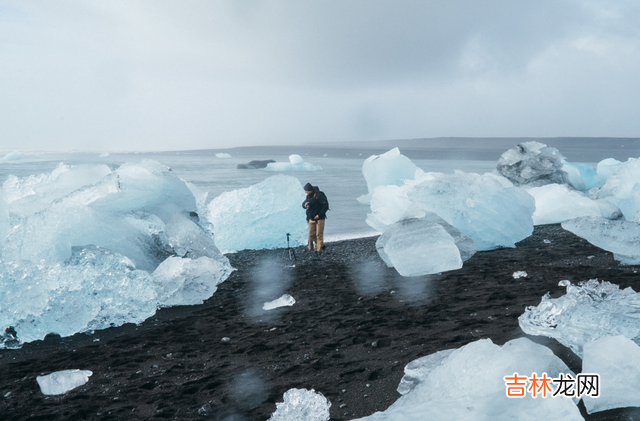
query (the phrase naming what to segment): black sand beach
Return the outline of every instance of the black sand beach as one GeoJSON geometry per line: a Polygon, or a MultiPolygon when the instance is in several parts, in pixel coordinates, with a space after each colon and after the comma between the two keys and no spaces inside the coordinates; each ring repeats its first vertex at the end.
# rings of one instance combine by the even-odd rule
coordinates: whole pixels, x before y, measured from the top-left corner
{"type": "MultiPolygon", "coordinates": [[[[536,305],[548,290],[554,298],[565,293],[557,283],[565,278],[575,283],[596,277],[640,292],[639,266],[621,266],[607,253],[555,225],[537,227],[533,235],[513,248],[476,253],[461,269],[430,278],[402,278],[382,263],[375,250],[375,237],[331,243],[320,258],[298,247],[296,267],[284,268],[283,250],[245,251],[228,256],[236,270],[204,305],[163,309],[140,326],[129,325],[62,339],[54,335],[16,350],[0,350],[0,418],[4,420],[144,420],[153,418],[187,420],[267,420],[274,410],[288,388],[313,388],[331,400],[331,420],[348,420],[386,409],[400,396],[396,391],[405,365],[415,359],[443,349],[457,348],[483,337],[500,344],[523,335],[517,320],[527,306],[536,305]],[[45,397],[36,383],[36,376],[73,367],[94,372],[87,384],[62,396],[45,397]],[[260,305],[285,293],[297,299],[294,306],[263,312],[260,305]],[[528,278],[513,280],[514,271],[527,271],[528,278]]],[[[640,408],[628,408],[587,415],[581,403],[581,411],[586,420],[640,420],[640,408]]],[[[530,337],[550,347],[572,370],[580,372],[580,360],[569,350],[551,339],[530,337]]]]}

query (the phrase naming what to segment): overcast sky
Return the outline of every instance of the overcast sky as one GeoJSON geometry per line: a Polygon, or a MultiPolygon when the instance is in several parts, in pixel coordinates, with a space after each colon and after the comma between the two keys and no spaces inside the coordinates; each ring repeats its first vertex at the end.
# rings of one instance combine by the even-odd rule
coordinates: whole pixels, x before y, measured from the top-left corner
{"type": "Polygon", "coordinates": [[[309,1],[211,0],[120,0],[0,0],[0,149],[170,150],[329,141],[345,141],[449,136],[603,136],[640,137],[640,3],[636,0],[522,0],[309,1]]]}

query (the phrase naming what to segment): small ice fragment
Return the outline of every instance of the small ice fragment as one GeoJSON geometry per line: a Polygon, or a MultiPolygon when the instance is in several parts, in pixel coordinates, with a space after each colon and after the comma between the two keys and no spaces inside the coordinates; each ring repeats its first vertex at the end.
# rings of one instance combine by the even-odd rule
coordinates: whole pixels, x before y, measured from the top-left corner
{"type": "Polygon", "coordinates": [[[214,155],[218,158],[222,158],[223,159],[227,158],[231,158],[231,155],[227,153],[217,153],[214,155]]]}
{"type": "Polygon", "coordinates": [[[109,156],[109,153],[108,152],[104,152],[100,154],[99,157],[104,158],[109,156]]]}
{"type": "Polygon", "coordinates": [[[287,294],[284,294],[284,295],[277,299],[263,304],[263,310],[270,310],[281,307],[288,306],[292,306],[296,301],[293,297],[287,294]]]}
{"type": "Polygon", "coordinates": [[[551,244],[551,241],[547,239],[545,239],[544,238],[543,243],[547,244],[551,244]]]}
{"type": "Polygon", "coordinates": [[[329,409],[332,404],[320,393],[316,393],[314,389],[309,390],[305,389],[291,389],[284,393],[282,404],[281,402],[276,403],[276,410],[269,419],[269,421],[328,421],[330,417],[329,409]]]}
{"type": "Polygon", "coordinates": [[[43,394],[48,395],[58,395],[63,394],[75,388],[83,385],[87,383],[89,378],[93,373],[88,370],[71,369],[55,372],[45,376],[37,376],[37,381],[43,394]]]}
{"type": "Polygon", "coordinates": [[[322,167],[304,161],[304,159],[300,155],[294,154],[289,156],[289,162],[281,162],[269,163],[264,170],[269,171],[315,171],[322,170],[322,167]]]}
{"type": "Polygon", "coordinates": [[[527,272],[525,271],[518,271],[514,272],[513,275],[512,275],[514,279],[524,278],[528,276],[527,272]]]}
{"type": "Polygon", "coordinates": [[[221,341],[223,344],[227,344],[231,342],[231,339],[228,337],[223,337],[221,340],[221,341]]]}

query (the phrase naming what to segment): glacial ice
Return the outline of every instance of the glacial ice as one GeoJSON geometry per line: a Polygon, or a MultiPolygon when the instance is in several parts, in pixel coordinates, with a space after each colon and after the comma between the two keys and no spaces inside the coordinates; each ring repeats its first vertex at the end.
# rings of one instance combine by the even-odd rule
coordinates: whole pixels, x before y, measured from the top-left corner
{"type": "Polygon", "coordinates": [[[169,169],[154,161],[144,161],[138,164],[124,164],[114,171],[103,165],[73,167],[61,164],[49,174],[20,178],[9,176],[0,193],[0,292],[0,341],[0,348],[19,347],[22,343],[44,338],[49,332],[63,336],[130,323],[139,323],[154,314],[157,307],[198,303],[212,295],[217,284],[225,279],[232,270],[228,261],[217,249],[210,235],[201,226],[207,222],[196,214],[196,199],[187,185],[172,174],[169,169]],[[6,333],[15,328],[16,335],[6,333]]]}
{"type": "MultiPolygon", "coordinates": [[[[599,199],[606,199],[618,206],[627,220],[633,219],[640,210],[640,158],[630,158],[629,160],[619,165],[611,165],[612,169],[618,168],[616,172],[609,177],[602,187],[594,193],[595,197],[599,199]]],[[[602,169],[604,172],[604,165],[602,169]]]]}
{"type": "Polygon", "coordinates": [[[189,305],[202,304],[205,300],[213,295],[217,289],[217,285],[225,280],[233,270],[226,259],[212,258],[205,256],[201,256],[193,259],[170,256],[158,266],[152,275],[157,295],[158,307],[165,307],[179,305],[189,305]]]}
{"type": "Polygon", "coordinates": [[[211,201],[208,206],[206,216],[211,225],[209,229],[213,232],[216,246],[224,252],[248,249],[271,249],[286,246],[286,234],[291,233],[290,241],[292,246],[307,244],[307,226],[305,220],[305,212],[301,205],[306,197],[302,185],[294,176],[276,175],[250,187],[223,193],[211,201]]]}
{"type": "Polygon", "coordinates": [[[615,408],[632,407],[640,407],[640,347],[629,339],[621,335],[605,337],[586,343],[584,347],[584,355],[582,365],[582,372],[600,374],[600,394],[598,398],[587,396],[582,397],[586,409],[589,414],[615,408]]]}
{"type": "Polygon", "coordinates": [[[222,159],[231,158],[231,155],[227,153],[216,153],[215,156],[222,159]]]}
{"type": "Polygon", "coordinates": [[[513,279],[517,279],[524,278],[528,277],[528,273],[525,271],[517,271],[512,274],[513,279]]]}
{"type": "Polygon", "coordinates": [[[283,397],[284,403],[276,402],[276,410],[269,419],[269,421],[328,421],[330,417],[329,409],[332,404],[321,393],[317,392],[313,389],[309,390],[305,389],[295,389],[290,389],[284,393],[283,397]]]}
{"type": "Polygon", "coordinates": [[[265,169],[267,171],[315,171],[322,170],[322,167],[304,161],[300,155],[294,154],[289,156],[289,162],[280,162],[268,163],[265,169]]]}
{"type": "Polygon", "coordinates": [[[529,306],[519,318],[519,325],[524,332],[531,335],[545,336],[553,338],[564,345],[572,349],[578,356],[582,357],[585,344],[603,337],[615,335],[622,335],[638,343],[640,342],[640,295],[630,287],[620,290],[618,285],[612,284],[606,281],[599,282],[594,279],[574,285],[567,281],[561,281],[559,285],[568,287],[566,294],[556,299],[550,298],[548,293],[544,296],[538,306],[529,306]]]}
{"type": "Polygon", "coordinates": [[[399,186],[403,185],[405,179],[414,179],[418,170],[415,164],[408,158],[400,153],[399,149],[396,147],[380,155],[373,155],[366,159],[362,167],[362,173],[367,183],[368,193],[358,198],[361,203],[369,204],[374,190],[377,186],[388,186],[390,185],[399,186]]]}
{"type": "Polygon", "coordinates": [[[564,158],[557,149],[535,141],[520,143],[514,148],[503,153],[500,158],[497,165],[497,171],[512,182],[517,186],[524,186],[535,187],[553,183],[562,184],[569,184],[569,175],[562,169],[564,158]]]}
{"type": "Polygon", "coordinates": [[[570,163],[563,161],[562,170],[568,174],[570,184],[576,189],[582,191],[587,191],[596,186],[601,186],[606,180],[606,178],[598,174],[592,165],[583,163],[570,163]]]}
{"type": "Polygon", "coordinates": [[[475,242],[478,250],[488,250],[500,247],[514,247],[515,243],[529,236],[533,231],[533,222],[532,215],[535,210],[535,201],[525,190],[515,187],[505,178],[491,174],[482,175],[457,171],[453,174],[429,173],[416,173],[416,180],[406,180],[404,186],[379,186],[374,189],[371,201],[371,212],[367,218],[367,223],[375,229],[385,232],[396,221],[409,217],[420,217],[419,211],[423,212],[427,211],[435,213],[475,242]]]}
{"type": "Polygon", "coordinates": [[[618,220],[614,221],[595,217],[583,217],[566,221],[561,224],[563,228],[586,240],[595,246],[613,253],[615,259],[626,265],[640,264],[640,223],[636,221],[622,221],[618,220]]]}
{"type": "Polygon", "coordinates": [[[434,213],[429,212],[425,217],[405,219],[396,223],[382,234],[376,242],[376,248],[383,261],[390,267],[394,267],[403,276],[418,276],[438,273],[461,268],[463,261],[471,257],[477,249],[474,242],[434,213]]]}
{"type": "Polygon", "coordinates": [[[622,162],[612,158],[608,158],[601,161],[597,164],[596,171],[598,175],[601,179],[606,180],[617,173],[622,165],[622,162]]]}
{"type": "Polygon", "coordinates": [[[15,161],[17,161],[21,159],[22,157],[21,153],[17,151],[12,151],[14,152],[7,153],[4,157],[0,158],[0,162],[15,161]]]}
{"type": "Polygon", "coordinates": [[[535,210],[534,199],[523,190],[512,186],[505,188],[506,179],[489,174],[482,175],[469,173],[457,172],[453,174],[441,174],[431,179],[428,174],[413,185],[407,195],[417,205],[424,210],[434,212],[474,241],[477,245],[478,250],[488,250],[500,247],[514,247],[515,243],[531,235],[533,228],[532,214],[535,210]]]}
{"type": "Polygon", "coordinates": [[[277,299],[269,302],[264,303],[262,309],[267,311],[275,309],[280,307],[291,306],[297,301],[289,294],[285,294],[277,299]]]}
{"type": "Polygon", "coordinates": [[[442,351],[427,358],[423,357],[409,364],[398,391],[404,394],[388,409],[360,419],[370,421],[405,421],[423,419],[434,421],[471,421],[531,420],[548,419],[556,421],[574,421],[582,420],[579,409],[570,398],[559,397],[546,399],[534,398],[529,393],[522,399],[507,398],[504,377],[517,373],[522,376],[546,373],[550,377],[556,377],[561,373],[573,375],[567,366],[547,348],[524,338],[518,338],[500,346],[493,344],[490,339],[483,339],[454,350],[442,351]]]}
{"type": "Polygon", "coordinates": [[[591,216],[598,217],[602,216],[599,204],[580,192],[572,189],[566,185],[558,184],[549,184],[543,186],[530,188],[526,190],[535,200],[535,205],[536,209],[533,215],[533,221],[534,225],[538,225],[559,223],[574,218],[586,216],[591,216]]]}
{"type": "Polygon", "coordinates": [[[87,370],[70,369],[51,373],[44,376],[37,376],[36,380],[40,387],[41,391],[44,395],[60,395],[85,384],[88,382],[89,378],[93,373],[87,370]]]}

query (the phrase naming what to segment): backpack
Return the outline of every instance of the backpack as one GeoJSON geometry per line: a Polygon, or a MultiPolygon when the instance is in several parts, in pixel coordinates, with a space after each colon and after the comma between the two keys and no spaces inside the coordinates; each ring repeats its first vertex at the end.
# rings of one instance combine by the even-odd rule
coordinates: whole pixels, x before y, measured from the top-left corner
{"type": "Polygon", "coordinates": [[[329,203],[327,196],[322,191],[321,192],[317,186],[314,186],[314,193],[319,200],[323,200],[326,202],[327,206],[327,211],[329,211],[330,210],[329,203]]]}

